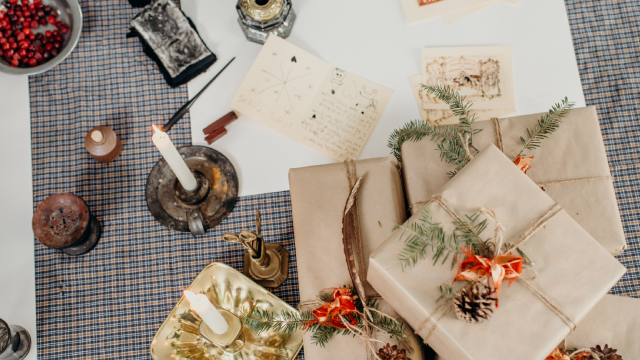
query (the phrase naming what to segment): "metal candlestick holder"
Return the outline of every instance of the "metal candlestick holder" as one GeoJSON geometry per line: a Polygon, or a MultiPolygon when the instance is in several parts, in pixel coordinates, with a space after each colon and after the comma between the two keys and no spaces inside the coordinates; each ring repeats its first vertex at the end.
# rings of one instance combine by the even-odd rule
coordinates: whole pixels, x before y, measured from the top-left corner
{"type": "Polygon", "coordinates": [[[238,21],[242,30],[249,41],[264,44],[271,33],[284,39],[290,35],[296,16],[292,6],[291,0],[238,0],[236,7],[239,16],[238,21]]]}
{"type": "Polygon", "coordinates": [[[86,203],[79,197],[70,193],[63,193],[50,196],[39,204],[32,218],[32,226],[35,237],[44,245],[51,248],[58,249],[68,255],[81,255],[89,252],[98,244],[101,234],[101,227],[97,218],[92,215],[86,203]]]}
{"type": "Polygon", "coordinates": [[[212,331],[208,325],[203,321],[201,321],[198,329],[200,336],[207,341],[220,348],[223,352],[232,354],[240,352],[244,346],[245,337],[242,333],[242,322],[238,316],[227,310],[217,307],[217,309],[225,319],[229,326],[228,330],[223,334],[218,334],[212,331]]]}
{"type": "Polygon", "coordinates": [[[249,230],[243,230],[238,234],[228,232],[223,234],[223,240],[230,242],[239,243],[246,249],[244,256],[244,264],[243,271],[245,275],[253,279],[259,284],[265,287],[278,287],[285,281],[288,275],[289,259],[289,253],[281,244],[266,243],[261,234],[261,221],[260,212],[256,209],[256,232],[249,230]]]}
{"type": "Polygon", "coordinates": [[[228,159],[217,151],[207,147],[199,146],[180,147],[178,151],[198,181],[198,187],[192,192],[186,191],[182,186],[164,158],[160,159],[151,171],[147,180],[146,189],[146,198],[149,209],[156,220],[169,229],[184,232],[191,232],[193,236],[204,235],[208,229],[213,228],[225,218],[232,210],[237,200],[238,192],[238,181],[235,169],[228,159]]]}
{"type": "Polygon", "coordinates": [[[17,360],[24,359],[29,353],[31,346],[31,337],[27,330],[20,326],[14,325],[9,326],[4,320],[0,319],[0,360],[17,360]]]}

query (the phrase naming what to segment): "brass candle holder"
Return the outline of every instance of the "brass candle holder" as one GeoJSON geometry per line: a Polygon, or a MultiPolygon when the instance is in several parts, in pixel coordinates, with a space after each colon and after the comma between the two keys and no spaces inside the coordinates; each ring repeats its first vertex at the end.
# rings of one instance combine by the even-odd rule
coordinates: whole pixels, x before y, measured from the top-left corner
{"type": "Polygon", "coordinates": [[[292,312],[298,311],[241,273],[222,263],[212,263],[203,269],[187,290],[204,294],[228,322],[229,328],[224,335],[214,334],[191,307],[189,302],[183,295],[158,330],[150,346],[150,351],[154,360],[176,359],[203,360],[217,359],[222,360],[290,360],[294,359],[302,347],[303,332],[299,330],[289,333],[278,331],[272,329],[258,333],[244,325],[240,320],[239,315],[251,313],[255,308],[278,313],[284,310],[292,312]]]}
{"type": "Polygon", "coordinates": [[[223,240],[230,242],[239,243],[246,249],[244,256],[244,264],[243,273],[253,279],[261,285],[267,287],[278,287],[285,281],[288,275],[289,261],[289,253],[281,244],[266,243],[261,234],[261,221],[260,212],[256,209],[256,232],[249,230],[243,230],[238,234],[228,232],[223,234],[223,240]]]}
{"type": "Polygon", "coordinates": [[[238,178],[234,167],[226,157],[217,151],[207,147],[199,146],[188,146],[177,149],[198,182],[198,187],[191,192],[184,189],[166,161],[162,157],[150,172],[146,186],[146,198],[149,209],[156,220],[169,229],[184,232],[191,232],[193,236],[204,235],[208,229],[213,228],[225,218],[232,210],[237,200],[238,192],[238,178]]]}

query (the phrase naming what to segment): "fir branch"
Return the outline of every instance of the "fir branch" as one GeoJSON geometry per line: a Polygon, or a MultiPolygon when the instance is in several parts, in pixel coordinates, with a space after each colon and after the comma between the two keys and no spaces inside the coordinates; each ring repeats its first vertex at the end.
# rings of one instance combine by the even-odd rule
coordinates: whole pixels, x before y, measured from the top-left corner
{"type": "Polygon", "coordinates": [[[436,303],[444,299],[446,299],[454,297],[454,291],[452,286],[448,284],[444,284],[437,287],[438,290],[440,294],[440,296],[436,301],[436,303]]]}
{"type": "Polygon", "coordinates": [[[479,210],[470,216],[465,214],[466,220],[460,221],[456,220],[452,223],[455,227],[454,233],[460,238],[462,242],[473,247],[474,253],[484,256],[491,256],[494,251],[495,245],[491,242],[491,238],[484,240],[480,237],[481,233],[487,228],[487,218],[478,223],[476,223],[481,214],[479,210]]]}
{"type": "Polygon", "coordinates": [[[477,119],[475,113],[471,112],[471,108],[473,104],[471,101],[465,102],[466,96],[463,96],[448,85],[440,85],[432,86],[422,85],[422,88],[426,91],[431,94],[444,103],[447,104],[455,116],[459,117],[460,130],[463,136],[466,135],[470,135],[469,141],[472,142],[472,136],[474,132],[472,125],[475,121],[477,119]]]}
{"type": "Polygon", "coordinates": [[[402,145],[406,142],[417,142],[430,135],[432,141],[439,141],[456,138],[458,137],[458,131],[456,127],[450,126],[440,126],[432,125],[421,120],[415,120],[404,124],[402,128],[393,131],[388,141],[388,146],[392,151],[392,153],[401,163],[402,159],[400,154],[402,145]]]}
{"type": "Polygon", "coordinates": [[[533,128],[527,129],[526,134],[520,138],[523,148],[518,154],[518,156],[526,156],[522,153],[526,150],[532,150],[541,146],[541,141],[557,130],[560,124],[562,118],[566,116],[570,110],[574,107],[575,103],[569,102],[566,96],[561,102],[556,104],[545,114],[539,119],[537,125],[533,128]]]}
{"type": "Polygon", "coordinates": [[[419,222],[413,222],[407,226],[403,225],[396,225],[393,229],[404,229],[401,239],[406,235],[405,241],[405,247],[398,256],[401,263],[402,269],[414,267],[419,260],[423,260],[426,256],[427,250],[430,247],[433,252],[432,259],[435,265],[444,255],[442,263],[446,262],[449,256],[453,255],[452,260],[452,268],[457,261],[457,256],[462,254],[457,236],[451,235],[447,235],[441,226],[437,223],[433,223],[429,209],[424,209],[422,216],[419,222]]]}
{"type": "Polygon", "coordinates": [[[301,313],[284,310],[279,314],[265,310],[260,309],[256,307],[249,313],[241,314],[240,318],[249,328],[259,333],[271,330],[288,334],[290,334],[303,327],[310,326],[312,321],[315,320],[315,316],[309,311],[301,313]]]}

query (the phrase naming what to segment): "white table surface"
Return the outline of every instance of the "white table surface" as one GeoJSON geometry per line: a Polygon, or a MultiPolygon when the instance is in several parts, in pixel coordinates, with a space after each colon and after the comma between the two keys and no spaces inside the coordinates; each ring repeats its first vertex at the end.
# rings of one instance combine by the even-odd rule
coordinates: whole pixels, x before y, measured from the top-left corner
{"type": "MultiPolygon", "coordinates": [[[[520,0],[516,6],[497,3],[449,26],[438,18],[407,26],[399,1],[343,0],[294,0],[294,8],[298,17],[289,41],[330,63],[393,90],[394,95],[361,154],[361,158],[387,156],[389,152],[386,145],[389,134],[408,120],[420,118],[407,78],[420,72],[420,48],[430,46],[512,45],[513,50],[515,92],[517,115],[544,111],[566,95],[579,107],[585,104],[563,0],[520,0]]],[[[4,128],[0,135],[0,168],[5,169],[0,179],[0,298],[0,318],[26,327],[36,341],[36,327],[33,237],[31,229],[32,201],[30,128],[28,78],[0,75],[0,119],[4,128]]],[[[191,97],[234,55],[238,58],[203,95],[191,110],[193,144],[206,146],[202,129],[231,110],[229,105],[261,47],[246,40],[239,27],[233,0],[182,0],[183,9],[195,22],[204,40],[220,59],[207,73],[193,80],[188,86],[191,97]]],[[[243,116],[227,128],[229,133],[211,146],[227,156],[235,166],[240,178],[240,196],[288,189],[288,168],[330,163],[331,159],[304,147],[251,119],[243,116]]],[[[28,359],[36,359],[36,349],[34,344],[28,359]]]]}

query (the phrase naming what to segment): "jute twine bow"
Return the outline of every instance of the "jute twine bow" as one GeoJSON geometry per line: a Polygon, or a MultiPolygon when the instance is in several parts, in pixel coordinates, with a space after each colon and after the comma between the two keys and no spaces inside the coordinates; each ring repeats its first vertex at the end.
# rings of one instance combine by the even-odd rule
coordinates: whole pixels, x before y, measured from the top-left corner
{"type": "MultiPolygon", "coordinates": [[[[385,331],[372,323],[374,312],[380,316],[396,320],[374,308],[367,306],[367,298],[379,298],[379,296],[367,296],[365,292],[366,276],[362,242],[360,221],[356,199],[356,196],[363,178],[357,178],[355,161],[350,159],[343,162],[345,167],[349,189],[349,194],[343,215],[343,227],[348,220],[352,223],[355,230],[350,236],[346,236],[343,229],[343,244],[345,248],[346,261],[354,287],[363,305],[363,313],[357,312],[362,322],[362,328],[353,325],[344,317],[340,314],[338,315],[341,323],[353,335],[361,339],[364,343],[367,350],[367,359],[371,360],[376,359],[381,360],[375,347],[376,343],[386,344],[382,341],[374,338],[371,328],[383,332],[385,331]]],[[[319,297],[314,300],[301,302],[298,308],[317,306],[325,304],[319,297]]],[[[412,349],[408,342],[402,343],[410,353],[412,349]]]]}
{"type": "MultiPolygon", "coordinates": [[[[555,185],[562,185],[571,183],[602,180],[613,181],[613,176],[596,176],[594,177],[588,177],[565,180],[558,180],[535,183],[540,187],[555,185]]],[[[501,152],[505,153],[504,147],[503,134],[501,128],[500,122],[498,118],[492,118],[491,121],[494,127],[496,139],[496,145],[501,152]]],[[[470,159],[474,158],[469,148],[468,141],[460,135],[464,149],[470,159]]],[[[426,204],[428,201],[420,201],[410,205],[409,209],[411,212],[415,208],[426,204]]]]}
{"type": "MultiPolygon", "coordinates": [[[[530,239],[537,231],[541,229],[552,219],[563,210],[557,203],[533,223],[530,226],[510,247],[505,250],[505,253],[509,253],[530,239]]],[[[573,331],[576,325],[569,315],[558,305],[535,287],[531,282],[533,280],[520,277],[517,279],[522,282],[526,287],[530,291],[535,295],[548,307],[573,331]]],[[[453,310],[453,299],[450,298],[434,310],[433,313],[420,323],[417,327],[417,333],[422,333],[428,323],[432,321],[432,325],[423,337],[426,342],[429,339],[435,329],[439,321],[453,310]]],[[[498,219],[493,210],[485,208],[479,210],[487,216],[492,218],[495,224],[495,235],[494,240],[496,244],[495,255],[499,254],[503,243],[502,236],[505,229],[498,219]]],[[[434,195],[426,204],[433,202],[437,203],[451,216],[458,221],[462,221],[462,219],[447,203],[440,195],[434,195]]]]}

